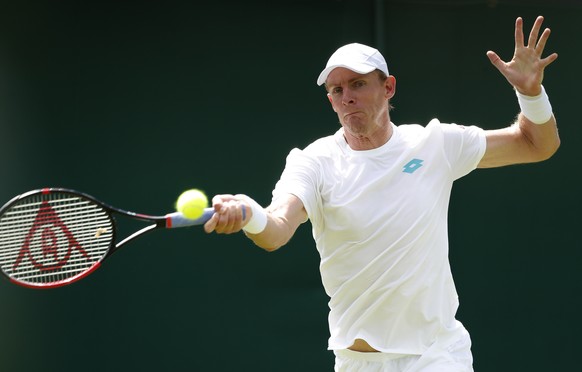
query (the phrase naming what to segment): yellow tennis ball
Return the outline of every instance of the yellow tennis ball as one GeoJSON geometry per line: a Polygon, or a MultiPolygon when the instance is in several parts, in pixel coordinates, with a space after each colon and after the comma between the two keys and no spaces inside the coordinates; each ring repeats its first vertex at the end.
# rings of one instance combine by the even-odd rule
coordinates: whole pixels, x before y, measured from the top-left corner
{"type": "Polygon", "coordinates": [[[179,197],[176,203],[176,207],[177,211],[181,212],[186,218],[192,219],[196,219],[202,216],[204,212],[204,210],[208,205],[208,200],[205,194],[201,191],[197,189],[191,189],[182,193],[179,197]]]}

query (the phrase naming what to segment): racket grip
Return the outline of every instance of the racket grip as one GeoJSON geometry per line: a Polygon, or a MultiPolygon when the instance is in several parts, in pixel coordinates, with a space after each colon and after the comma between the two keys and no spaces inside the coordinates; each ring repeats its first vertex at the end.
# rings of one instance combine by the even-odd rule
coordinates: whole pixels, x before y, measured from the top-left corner
{"type": "Polygon", "coordinates": [[[197,225],[201,225],[207,222],[211,218],[214,213],[214,208],[205,208],[202,216],[196,219],[190,219],[185,217],[181,212],[177,212],[171,213],[166,215],[166,228],[175,228],[192,226],[197,225]]]}

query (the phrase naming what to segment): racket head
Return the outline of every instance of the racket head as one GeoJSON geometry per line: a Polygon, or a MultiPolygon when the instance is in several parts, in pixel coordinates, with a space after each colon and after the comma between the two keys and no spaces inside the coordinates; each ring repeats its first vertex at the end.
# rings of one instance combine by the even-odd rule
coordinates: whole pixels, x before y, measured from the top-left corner
{"type": "Polygon", "coordinates": [[[27,192],[13,198],[0,209],[0,270],[12,282],[22,286],[34,288],[54,288],[69,284],[85,277],[97,269],[110,252],[114,244],[116,231],[115,222],[109,209],[104,205],[88,195],[72,190],[56,188],[49,188],[27,192]]]}

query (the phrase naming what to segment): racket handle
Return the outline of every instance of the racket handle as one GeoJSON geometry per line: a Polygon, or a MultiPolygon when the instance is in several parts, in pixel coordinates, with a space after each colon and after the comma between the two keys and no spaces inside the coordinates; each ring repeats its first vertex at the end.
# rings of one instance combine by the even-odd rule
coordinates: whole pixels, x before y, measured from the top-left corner
{"type": "Polygon", "coordinates": [[[181,212],[177,212],[171,213],[166,215],[166,228],[175,228],[192,226],[197,225],[201,225],[207,222],[211,218],[214,213],[214,208],[205,208],[202,216],[196,219],[190,219],[185,217],[181,212]]]}

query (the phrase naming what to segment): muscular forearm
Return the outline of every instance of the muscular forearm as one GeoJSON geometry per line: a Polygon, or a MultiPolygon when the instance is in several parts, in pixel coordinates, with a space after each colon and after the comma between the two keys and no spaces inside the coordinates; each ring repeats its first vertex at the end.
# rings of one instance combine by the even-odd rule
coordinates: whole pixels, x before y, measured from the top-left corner
{"type": "Polygon", "coordinates": [[[496,130],[490,130],[486,132],[487,150],[477,167],[484,168],[499,167],[514,164],[532,163],[545,160],[552,156],[556,151],[560,144],[555,118],[552,116],[548,122],[543,124],[535,124],[528,120],[524,115],[520,113],[515,123],[508,127],[496,130]]]}
{"type": "Polygon", "coordinates": [[[272,251],[278,249],[289,241],[300,224],[307,220],[307,213],[300,199],[293,195],[287,194],[276,199],[266,210],[246,195],[239,194],[237,195],[216,195],[213,199],[214,214],[204,226],[206,233],[215,232],[221,234],[227,234],[236,233],[243,229],[246,235],[258,246],[268,251],[272,251]]]}
{"type": "Polygon", "coordinates": [[[540,124],[536,124],[532,122],[522,113],[520,113],[516,124],[528,147],[527,153],[529,157],[528,162],[533,162],[542,161],[548,159],[556,152],[560,145],[560,139],[558,133],[556,118],[552,115],[546,123],[540,124]]]}
{"type": "Polygon", "coordinates": [[[302,202],[295,196],[290,194],[279,198],[264,210],[267,214],[267,224],[262,232],[257,234],[252,234],[247,231],[245,233],[256,245],[268,251],[274,251],[287,243],[294,234],[299,225],[307,219],[307,214],[302,202]]]}
{"type": "Polygon", "coordinates": [[[245,230],[245,235],[257,245],[267,251],[274,251],[286,244],[291,238],[296,230],[297,226],[293,226],[283,218],[273,216],[272,214],[268,214],[266,228],[260,233],[256,234],[252,234],[246,231],[245,230]]]}

